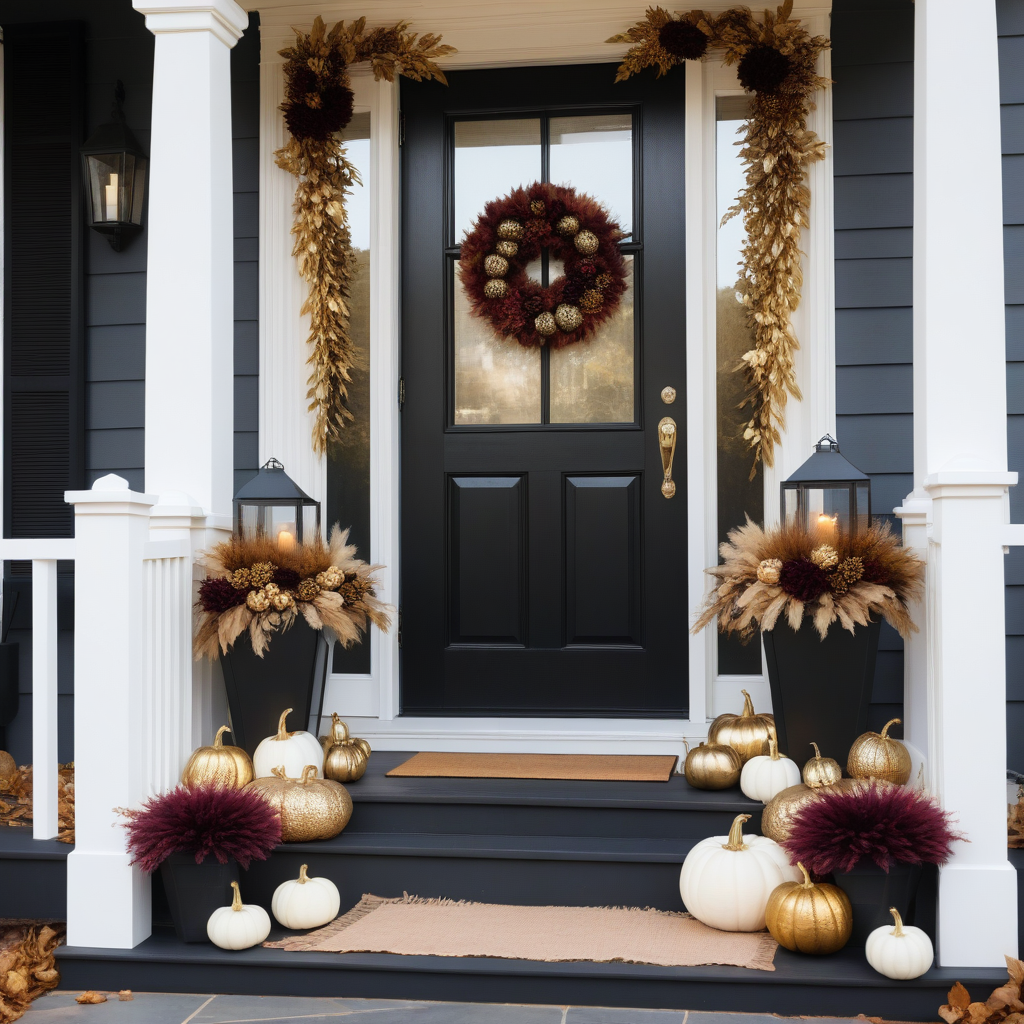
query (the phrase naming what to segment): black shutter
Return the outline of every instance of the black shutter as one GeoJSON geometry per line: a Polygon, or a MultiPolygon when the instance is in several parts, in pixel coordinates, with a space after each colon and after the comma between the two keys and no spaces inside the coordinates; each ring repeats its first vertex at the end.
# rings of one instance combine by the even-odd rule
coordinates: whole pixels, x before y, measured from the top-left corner
{"type": "Polygon", "coordinates": [[[4,527],[7,538],[73,536],[73,511],[64,501],[64,490],[85,486],[84,375],[83,219],[79,148],[83,140],[85,83],[82,24],[51,23],[44,25],[13,25],[4,27],[5,99],[5,183],[4,462],[4,527]]]}

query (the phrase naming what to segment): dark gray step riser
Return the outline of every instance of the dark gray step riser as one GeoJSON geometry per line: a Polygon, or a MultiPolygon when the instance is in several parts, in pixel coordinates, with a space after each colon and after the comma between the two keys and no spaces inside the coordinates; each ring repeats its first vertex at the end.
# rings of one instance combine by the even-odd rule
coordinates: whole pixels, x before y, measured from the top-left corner
{"type": "Polygon", "coordinates": [[[399,897],[406,893],[422,897],[524,905],[634,906],[683,911],[678,885],[680,863],[442,857],[438,856],[325,855],[293,854],[279,849],[268,862],[254,862],[242,880],[244,900],[269,907],[274,890],[281,882],[298,877],[301,863],[309,864],[309,875],[328,877],[340,888],[342,909],[354,906],[366,892],[385,897],[399,897]]]}
{"type": "Polygon", "coordinates": [[[66,876],[66,862],[62,860],[39,860],[1,859],[0,864],[0,918],[24,918],[59,921],[65,919],[67,887],[66,876]]]}
{"type": "MultiPolygon", "coordinates": [[[[481,805],[471,804],[364,802],[356,803],[346,831],[356,833],[428,834],[518,836],[581,836],[615,838],[681,839],[696,842],[709,836],[726,834],[738,811],[576,807],[531,805],[481,805]]],[[[743,829],[749,833],[760,833],[760,811],[756,810],[743,829]]]]}

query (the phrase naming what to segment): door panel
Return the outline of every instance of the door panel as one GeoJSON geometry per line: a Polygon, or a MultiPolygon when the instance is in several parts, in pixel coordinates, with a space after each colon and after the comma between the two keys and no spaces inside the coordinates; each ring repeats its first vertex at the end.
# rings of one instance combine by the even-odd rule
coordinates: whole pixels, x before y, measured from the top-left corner
{"type": "MultiPolygon", "coordinates": [[[[402,443],[402,714],[678,717],[687,709],[687,638],[685,438],[676,447],[677,496],[664,499],[656,424],[666,414],[685,426],[685,403],[664,406],[659,395],[667,384],[685,396],[683,166],[683,74],[672,74],[656,84],[642,76],[614,85],[615,64],[452,72],[449,87],[403,81],[403,376],[406,383],[402,443]],[[627,234],[620,246],[630,268],[630,287],[616,314],[594,340],[552,353],[495,337],[469,310],[456,274],[460,239],[489,201],[537,179],[573,186],[603,201],[627,234]]],[[[544,258],[530,270],[543,285],[557,277],[561,268],[544,258]]]]}

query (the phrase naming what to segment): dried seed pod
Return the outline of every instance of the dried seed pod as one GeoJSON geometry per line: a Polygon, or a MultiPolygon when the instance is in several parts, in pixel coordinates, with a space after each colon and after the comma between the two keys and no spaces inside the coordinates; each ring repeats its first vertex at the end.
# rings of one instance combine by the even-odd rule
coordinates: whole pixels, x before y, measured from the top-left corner
{"type": "Polygon", "coordinates": [[[484,261],[484,268],[487,275],[492,278],[503,277],[508,272],[509,266],[508,261],[503,257],[496,254],[489,254],[484,261]]]}
{"type": "Polygon", "coordinates": [[[574,244],[577,250],[584,255],[592,255],[599,249],[599,241],[596,235],[592,232],[588,230],[582,230],[574,237],[574,244]]]}

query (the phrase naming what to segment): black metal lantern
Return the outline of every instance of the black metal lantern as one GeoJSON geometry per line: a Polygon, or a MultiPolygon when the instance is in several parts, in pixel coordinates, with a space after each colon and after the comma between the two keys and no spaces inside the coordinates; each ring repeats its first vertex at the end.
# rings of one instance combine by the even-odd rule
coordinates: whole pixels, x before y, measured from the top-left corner
{"type": "Polygon", "coordinates": [[[866,532],[870,523],[870,479],[841,455],[838,443],[831,435],[826,435],[816,444],[814,454],[781,485],[781,517],[785,526],[802,526],[807,529],[856,535],[866,532]]]}
{"type": "Polygon", "coordinates": [[[126,240],[141,229],[147,165],[147,157],[125,121],[123,109],[124,87],[118,80],[112,110],[112,121],[98,127],[81,148],[82,164],[87,203],[86,207],[91,228],[107,236],[111,246],[118,252],[126,240]]]}
{"type": "Polygon", "coordinates": [[[262,534],[276,539],[278,547],[283,550],[291,550],[297,544],[309,541],[320,534],[320,503],[311,498],[285,473],[283,465],[272,457],[259,471],[256,476],[240,488],[234,498],[234,529],[237,536],[251,538],[262,534]]]}

